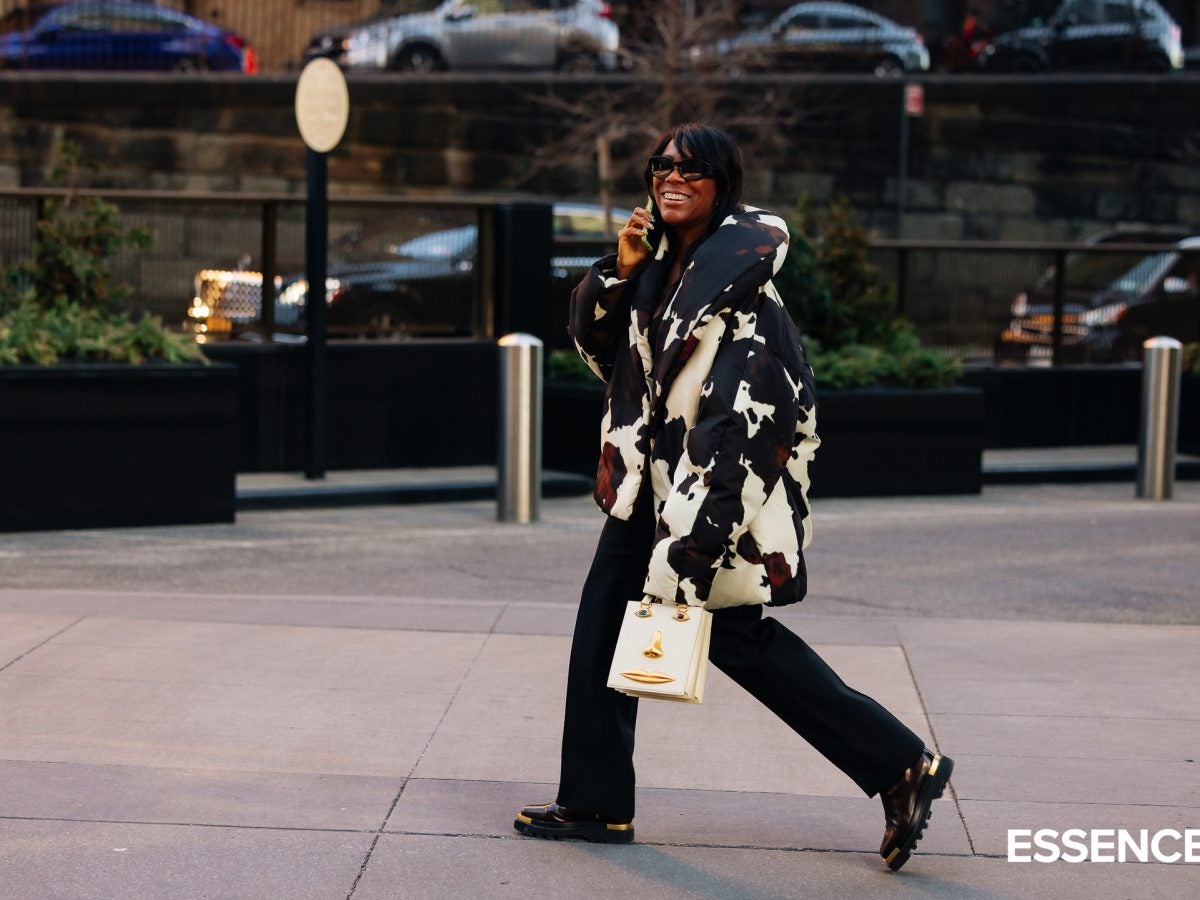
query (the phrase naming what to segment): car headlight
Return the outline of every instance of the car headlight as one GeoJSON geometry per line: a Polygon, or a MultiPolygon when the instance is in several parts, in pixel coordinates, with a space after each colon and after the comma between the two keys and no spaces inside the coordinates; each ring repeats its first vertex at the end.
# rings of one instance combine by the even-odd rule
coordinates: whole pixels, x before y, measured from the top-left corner
{"type": "Polygon", "coordinates": [[[1078,321],[1089,327],[1108,326],[1115,325],[1125,313],[1128,305],[1124,303],[1115,303],[1084,312],[1078,316],[1078,321]]]}
{"type": "MultiPolygon", "coordinates": [[[[282,290],[279,295],[278,304],[285,306],[301,306],[305,301],[308,288],[307,279],[299,279],[282,290]]],[[[331,302],[344,292],[338,279],[330,277],[326,281],[326,302],[331,302]]]]}

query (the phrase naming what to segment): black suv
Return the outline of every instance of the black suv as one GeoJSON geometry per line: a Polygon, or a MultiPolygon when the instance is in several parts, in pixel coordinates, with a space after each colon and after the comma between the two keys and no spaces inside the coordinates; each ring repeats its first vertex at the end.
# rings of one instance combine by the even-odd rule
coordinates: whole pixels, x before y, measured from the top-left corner
{"type": "MultiPolygon", "coordinates": [[[[1178,232],[1135,230],[1113,231],[1094,236],[1087,244],[1112,246],[1110,252],[1076,252],[1065,256],[1061,362],[1108,362],[1140,359],[1142,342],[1151,336],[1168,335],[1186,342],[1200,340],[1200,237],[1178,232]],[[1119,250],[1116,245],[1154,245],[1162,248],[1153,252],[1119,250]]],[[[1052,357],[1054,273],[1052,268],[1012,299],[1010,321],[996,338],[995,362],[1048,363],[1052,357]]]]}
{"type": "Polygon", "coordinates": [[[990,71],[1030,72],[1048,70],[1139,70],[1164,72],[1182,69],[1184,62],[1180,27],[1155,0],[1064,0],[1046,21],[1036,17],[1030,25],[996,35],[981,55],[981,66],[990,71]]]}

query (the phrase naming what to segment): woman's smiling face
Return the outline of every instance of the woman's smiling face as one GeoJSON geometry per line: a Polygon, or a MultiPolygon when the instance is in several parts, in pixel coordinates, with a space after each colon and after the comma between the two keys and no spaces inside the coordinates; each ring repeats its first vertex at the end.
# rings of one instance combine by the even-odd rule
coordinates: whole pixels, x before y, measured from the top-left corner
{"type": "MultiPolygon", "coordinates": [[[[685,181],[674,168],[666,178],[653,179],[655,201],[659,218],[677,231],[686,232],[705,228],[717,202],[717,181],[713,178],[703,178],[693,181],[685,181]]],[[[682,153],[672,140],[660,154],[677,161],[689,157],[686,151],[682,153]]]]}

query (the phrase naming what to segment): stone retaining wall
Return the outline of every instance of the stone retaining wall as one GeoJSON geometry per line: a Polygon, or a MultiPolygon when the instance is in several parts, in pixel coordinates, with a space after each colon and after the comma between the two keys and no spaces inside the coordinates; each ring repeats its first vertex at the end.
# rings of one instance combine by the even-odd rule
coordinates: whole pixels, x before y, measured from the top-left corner
{"type": "MultiPolygon", "coordinates": [[[[1073,239],[1119,222],[1200,225],[1200,76],[1000,79],[930,77],[925,80],[926,116],[913,122],[905,225],[905,237],[984,239],[1073,239]]],[[[68,136],[105,163],[103,185],[175,190],[304,192],[304,151],[296,134],[292,108],[294,79],[282,77],[63,75],[38,78],[0,74],[0,186],[39,185],[57,143],[68,136]]],[[[595,177],[587,143],[539,171],[531,166],[537,149],[564,135],[558,116],[530,99],[549,90],[580,96],[595,84],[542,77],[478,78],[444,76],[436,78],[362,78],[351,82],[353,113],[347,139],[330,160],[331,194],[411,192],[524,192],[583,198],[595,197],[595,177]]],[[[785,138],[785,151],[746,146],[749,201],[786,209],[806,190],[819,198],[843,192],[861,208],[869,222],[887,236],[895,229],[900,83],[870,78],[765,78],[736,80],[729,89],[737,102],[752,105],[765,89],[785,92],[793,106],[807,112],[785,138]]],[[[638,179],[627,174],[618,183],[618,201],[640,200],[638,179]]],[[[642,146],[617,149],[640,159],[642,146]]],[[[614,78],[606,87],[619,91],[625,82],[614,78]]]]}

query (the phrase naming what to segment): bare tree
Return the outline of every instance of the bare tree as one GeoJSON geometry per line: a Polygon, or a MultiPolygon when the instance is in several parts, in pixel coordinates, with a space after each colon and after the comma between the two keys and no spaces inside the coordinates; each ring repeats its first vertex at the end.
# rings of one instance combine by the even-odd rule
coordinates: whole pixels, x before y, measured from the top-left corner
{"type": "Polygon", "coordinates": [[[686,121],[707,121],[717,124],[764,151],[781,148],[788,132],[807,114],[795,101],[795,94],[771,80],[744,77],[746,59],[730,49],[727,39],[737,31],[736,6],[731,0],[708,0],[699,11],[695,0],[659,0],[651,4],[640,4],[632,25],[622,37],[622,52],[628,66],[628,75],[607,78],[596,87],[578,91],[579,79],[573,79],[565,90],[550,84],[544,93],[530,94],[525,98],[561,122],[561,137],[537,149],[533,164],[520,181],[527,182],[561,160],[591,149],[595,156],[599,197],[609,229],[613,189],[621,175],[633,173],[614,169],[613,146],[647,146],[671,126],[686,121]]]}

